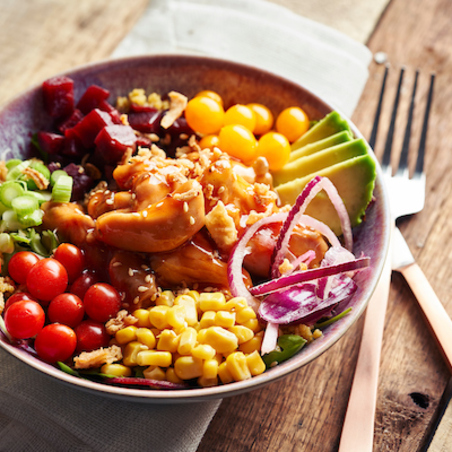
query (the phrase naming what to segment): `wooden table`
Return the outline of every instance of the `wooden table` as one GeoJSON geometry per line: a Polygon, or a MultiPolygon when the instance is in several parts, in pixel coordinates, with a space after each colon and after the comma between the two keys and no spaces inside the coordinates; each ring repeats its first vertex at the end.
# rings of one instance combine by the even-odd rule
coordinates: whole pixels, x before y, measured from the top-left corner
{"type": "MultiPolygon", "coordinates": [[[[400,225],[414,254],[449,313],[452,315],[452,259],[450,240],[452,236],[452,186],[451,182],[452,166],[450,111],[452,107],[452,30],[449,23],[452,16],[452,3],[447,0],[391,0],[367,44],[373,52],[385,51],[394,69],[390,76],[394,82],[398,68],[403,64],[407,66],[407,80],[417,67],[421,70],[420,98],[425,94],[427,75],[431,70],[437,73],[436,94],[433,107],[426,160],[427,180],[427,203],[423,211],[400,225]]],[[[199,452],[216,451],[333,451],[337,450],[358,351],[362,326],[362,319],[330,350],[314,362],[283,380],[255,392],[224,400],[200,445],[199,452]]],[[[75,66],[107,57],[132,27],[144,11],[148,0],[136,0],[132,3],[119,0],[76,1],[38,0],[28,1],[0,0],[0,102],[4,102],[25,88],[55,73],[75,66]]],[[[393,274],[384,338],[375,431],[375,451],[424,451],[451,394],[450,376],[411,292],[399,274],[393,274]]],[[[373,63],[370,68],[369,81],[353,119],[365,135],[369,136],[383,67],[373,63]]],[[[452,446],[452,414],[447,412],[429,451],[450,451],[452,446]]],[[[302,14],[302,7],[293,1],[293,8],[302,14]]]]}

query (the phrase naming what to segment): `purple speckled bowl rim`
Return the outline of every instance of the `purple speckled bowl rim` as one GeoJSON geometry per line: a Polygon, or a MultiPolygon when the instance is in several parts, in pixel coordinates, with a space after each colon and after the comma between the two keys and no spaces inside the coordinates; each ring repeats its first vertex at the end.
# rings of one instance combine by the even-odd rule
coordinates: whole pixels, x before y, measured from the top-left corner
{"type": "MultiPolygon", "coordinates": [[[[389,246],[389,217],[388,196],[382,180],[382,173],[375,155],[371,152],[372,157],[376,163],[377,177],[375,188],[378,198],[370,209],[380,208],[376,216],[380,217],[381,230],[377,231],[378,239],[377,259],[372,264],[371,274],[367,276],[364,290],[359,293],[359,299],[355,300],[354,307],[351,313],[326,329],[323,336],[304,348],[294,357],[260,375],[244,381],[211,387],[185,390],[147,390],[128,388],[104,384],[78,378],[65,373],[0,339],[0,346],[12,355],[36,370],[48,376],[72,387],[100,395],[104,395],[124,400],[152,403],[175,403],[198,402],[238,395],[264,386],[280,379],[310,363],[334,345],[358,319],[364,311],[379,279],[389,246]]],[[[302,86],[269,72],[239,63],[214,58],[182,55],[145,55],[143,56],[104,60],[77,67],[58,75],[76,76],[80,77],[113,67],[149,65],[151,63],[167,65],[171,62],[175,65],[202,64],[213,68],[217,66],[232,71],[269,80],[277,84],[286,85],[288,89],[304,91],[312,101],[328,111],[337,110],[321,98],[302,86]]],[[[0,121],[5,110],[13,111],[28,97],[33,97],[40,89],[40,83],[12,99],[0,108],[0,121]]],[[[345,115],[340,112],[347,120],[356,137],[364,138],[357,128],[345,115]]]]}

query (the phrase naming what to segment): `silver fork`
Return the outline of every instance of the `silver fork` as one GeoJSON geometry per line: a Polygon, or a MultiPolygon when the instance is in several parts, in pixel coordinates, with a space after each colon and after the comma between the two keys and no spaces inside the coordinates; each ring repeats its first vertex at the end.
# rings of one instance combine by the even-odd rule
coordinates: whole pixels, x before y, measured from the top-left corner
{"type": "MultiPolygon", "coordinates": [[[[428,121],[434,87],[434,74],[431,78],[429,94],[424,116],[424,120],[415,171],[412,178],[409,177],[408,164],[408,154],[418,77],[420,73],[416,72],[398,169],[393,177],[390,161],[398,107],[404,72],[402,67],[395,98],[382,161],[382,168],[390,199],[393,228],[390,247],[391,253],[384,266],[381,278],[367,308],[358,359],[339,446],[339,452],[365,452],[372,451],[379,367],[385,315],[389,291],[391,268],[404,274],[425,313],[446,356],[450,365],[452,361],[452,344],[445,339],[452,337],[452,322],[410,253],[407,245],[395,223],[396,218],[419,212],[424,207],[425,197],[425,175],[423,169],[428,121]]],[[[377,135],[388,70],[388,65],[385,70],[373,127],[369,144],[374,148],[377,135]]]]}

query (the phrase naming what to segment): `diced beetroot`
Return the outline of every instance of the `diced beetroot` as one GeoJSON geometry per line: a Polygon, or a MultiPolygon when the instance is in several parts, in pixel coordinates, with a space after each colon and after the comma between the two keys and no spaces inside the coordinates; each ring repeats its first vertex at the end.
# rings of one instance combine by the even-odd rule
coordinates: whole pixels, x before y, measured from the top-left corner
{"type": "Polygon", "coordinates": [[[109,103],[105,100],[104,100],[99,104],[98,108],[103,111],[109,113],[112,119],[115,124],[122,124],[119,111],[115,108],[109,103]]]}
{"type": "Polygon", "coordinates": [[[61,135],[54,133],[41,131],[37,133],[37,139],[40,147],[42,151],[48,154],[57,154],[62,151],[63,147],[64,147],[65,137],[61,135]]]}
{"type": "Polygon", "coordinates": [[[172,125],[167,129],[166,128],[166,132],[170,134],[172,138],[178,138],[180,134],[184,134],[188,136],[190,136],[195,133],[194,132],[189,126],[185,118],[186,117],[181,117],[177,119],[176,119],[172,125]]]}
{"type": "Polygon", "coordinates": [[[78,201],[84,198],[85,194],[93,187],[94,181],[91,177],[87,175],[82,166],[71,163],[62,169],[67,172],[68,175],[72,176],[73,180],[73,185],[72,192],[71,201],[78,201]]]}
{"type": "Polygon", "coordinates": [[[139,105],[135,103],[132,102],[130,105],[130,111],[133,112],[154,112],[158,110],[156,108],[149,105],[139,105]]]}
{"type": "Polygon", "coordinates": [[[77,104],[77,108],[86,115],[95,108],[99,108],[100,103],[105,100],[109,97],[109,91],[96,85],[90,85],[87,89],[77,104]]]}
{"type": "Polygon", "coordinates": [[[86,150],[79,136],[75,133],[74,128],[66,129],[64,133],[65,135],[65,141],[62,153],[63,154],[69,157],[79,157],[86,153],[86,150]]]}
{"type": "Polygon", "coordinates": [[[137,136],[136,146],[139,147],[146,147],[150,148],[152,144],[152,141],[147,137],[143,136],[139,136],[138,138],[137,136]]]}
{"type": "Polygon", "coordinates": [[[74,109],[74,101],[73,80],[65,76],[57,76],[45,81],[42,86],[43,92],[44,107],[46,112],[51,116],[55,118],[64,118],[70,116],[74,109]]]}
{"type": "Polygon", "coordinates": [[[90,148],[94,145],[94,141],[99,132],[106,126],[109,126],[114,124],[109,114],[100,110],[96,108],[87,115],[72,129],[78,136],[83,144],[86,148],[90,148]]]}
{"type": "Polygon", "coordinates": [[[132,128],[130,126],[122,125],[111,125],[103,128],[97,136],[95,142],[97,149],[107,163],[115,163],[120,160],[128,148],[131,148],[135,152],[137,139],[132,128]]]}
{"type": "Polygon", "coordinates": [[[58,130],[63,133],[68,129],[72,128],[82,120],[84,116],[83,114],[79,109],[75,109],[71,115],[58,126],[58,130]]]}
{"type": "Polygon", "coordinates": [[[130,112],[128,116],[129,123],[132,128],[138,131],[145,133],[155,133],[157,134],[161,131],[160,122],[162,116],[162,112],[154,108],[154,111],[144,112],[130,112]]]}

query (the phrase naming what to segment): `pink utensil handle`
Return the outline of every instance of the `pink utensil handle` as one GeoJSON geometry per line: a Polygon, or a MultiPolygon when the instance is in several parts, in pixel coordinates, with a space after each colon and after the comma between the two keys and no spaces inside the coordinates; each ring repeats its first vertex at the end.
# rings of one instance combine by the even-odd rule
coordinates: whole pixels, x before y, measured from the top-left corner
{"type": "Polygon", "coordinates": [[[380,360],[386,309],[388,300],[391,277],[391,261],[390,253],[386,259],[380,279],[367,307],[364,324],[362,338],[356,367],[346,414],[343,426],[338,452],[372,452],[373,446],[374,428],[380,360]]]}
{"type": "Polygon", "coordinates": [[[408,283],[418,301],[419,304],[424,313],[445,358],[451,372],[452,372],[452,320],[433,290],[424,273],[415,262],[398,270],[400,271],[408,283]]]}

